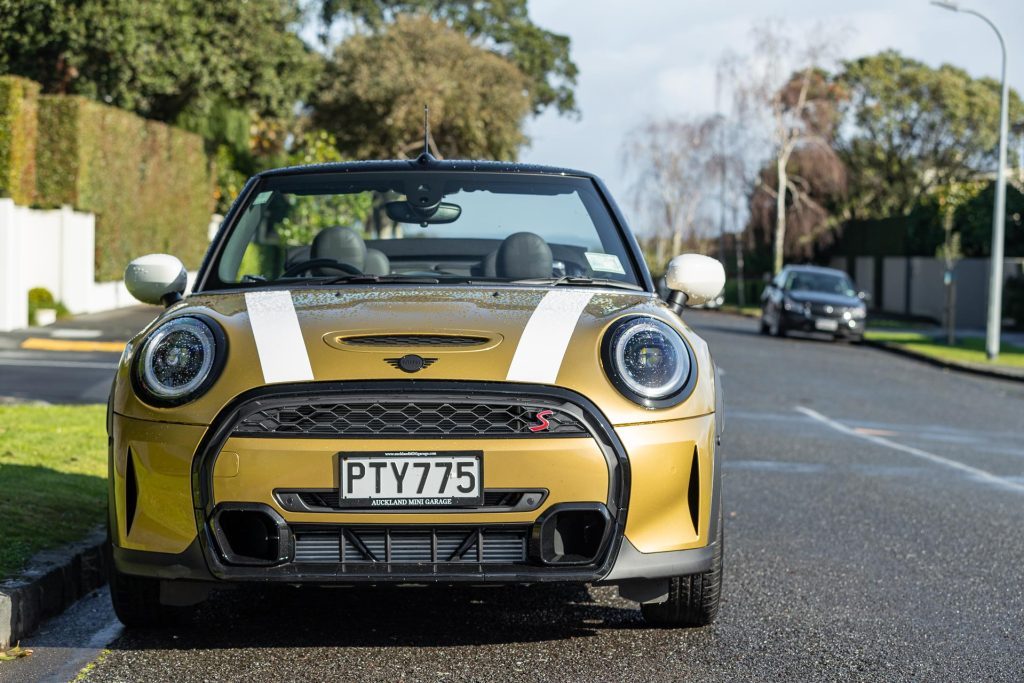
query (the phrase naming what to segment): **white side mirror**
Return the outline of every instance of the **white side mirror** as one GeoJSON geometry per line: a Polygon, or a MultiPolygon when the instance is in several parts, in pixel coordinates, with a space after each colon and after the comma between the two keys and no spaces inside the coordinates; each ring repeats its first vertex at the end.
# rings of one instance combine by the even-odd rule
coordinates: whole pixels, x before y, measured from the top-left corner
{"type": "Polygon", "coordinates": [[[132,260],[125,270],[124,282],[131,295],[143,303],[169,306],[180,299],[186,287],[187,275],[185,268],[178,258],[165,254],[151,254],[132,260]]]}
{"type": "Polygon", "coordinates": [[[697,254],[684,254],[671,259],[666,272],[666,284],[669,289],[685,294],[687,305],[700,305],[715,299],[723,291],[725,284],[725,273],[723,265],[716,259],[697,254]]]}

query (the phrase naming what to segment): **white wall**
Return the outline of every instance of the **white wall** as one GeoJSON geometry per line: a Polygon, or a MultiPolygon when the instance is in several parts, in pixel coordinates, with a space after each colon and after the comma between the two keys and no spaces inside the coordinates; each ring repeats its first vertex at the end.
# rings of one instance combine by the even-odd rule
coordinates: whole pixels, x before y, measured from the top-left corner
{"type": "MultiPolygon", "coordinates": [[[[28,326],[28,291],[35,287],[45,287],[73,313],[89,313],[138,304],[121,281],[96,283],[95,278],[95,218],[93,214],[77,212],[67,207],[54,210],[39,210],[18,206],[10,199],[0,199],[0,332],[28,326]]],[[[189,289],[196,275],[190,272],[189,289]]]]}

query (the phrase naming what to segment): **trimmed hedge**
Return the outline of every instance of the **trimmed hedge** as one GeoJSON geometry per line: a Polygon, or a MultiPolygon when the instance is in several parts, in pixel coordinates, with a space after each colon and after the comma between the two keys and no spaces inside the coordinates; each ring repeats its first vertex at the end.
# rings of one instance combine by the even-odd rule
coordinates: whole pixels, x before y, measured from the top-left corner
{"type": "Polygon", "coordinates": [[[0,197],[10,197],[19,205],[30,206],[35,199],[36,177],[37,108],[40,86],[33,81],[13,76],[0,76],[0,197]]]}
{"type": "Polygon", "coordinates": [[[37,204],[50,208],[66,204],[96,214],[96,280],[119,280],[128,261],[145,253],[162,252],[177,255],[190,270],[199,266],[208,244],[207,231],[214,203],[212,169],[200,136],[80,97],[46,96],[39,97],[39,135],[37,161],[37,204]]]}

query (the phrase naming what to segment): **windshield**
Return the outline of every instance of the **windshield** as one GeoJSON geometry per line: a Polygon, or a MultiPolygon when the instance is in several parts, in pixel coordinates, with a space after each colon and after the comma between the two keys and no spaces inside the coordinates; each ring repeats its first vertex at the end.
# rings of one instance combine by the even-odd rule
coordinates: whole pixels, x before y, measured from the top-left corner
{"type": "Polygon", "coordinates": [[[556,278],[590,278],[637,286],[640,281],[613,218],[590,180],[576,177],[477,172],[431,171],[351,173],[316,172],[264,177],[241,208],[224,245],[214,261],[205,288],[298,281],[355,282],[416,280],[459,283],[482,280],[507,282],[556,278]]]}
{"type": "Polygon", "coordinates": [[[805,291],[827,293],[853,297],[857,294],[852,282],[845,274],[839,273],[834,274],[822,272],[794,271],[788,277],[786,287],[787,291],[805,291]]]}

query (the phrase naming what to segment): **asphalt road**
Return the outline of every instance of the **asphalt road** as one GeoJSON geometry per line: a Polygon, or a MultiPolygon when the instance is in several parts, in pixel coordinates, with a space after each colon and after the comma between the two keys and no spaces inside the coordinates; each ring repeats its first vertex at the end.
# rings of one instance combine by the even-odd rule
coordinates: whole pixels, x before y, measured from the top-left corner
{"type": "MultiPolygon", "coordinates": [[[[724,374],[727,408],[724,481],[726,536],[724,600],[718,623],[701,631],[646,628],[636,608],[609,588],[530,587],[509,589],[249,590],[224,593],[207,605],[197,622],[174,630],[119,635],[83,677],[88,681],[242,681],[317,680],[490,681],[699,680],[703,681],[834,680],[1021,681],[1024,674],[1024,385],[949,373],[873,349],[808,340],[781,340],[756,336],[756,321],[693,311],[686,316],[709,341],[724,374]]],[[[75,637],[49,633],[50,642],[71,646],[75,637]]],[[[109,615],[95,618],[97,631],[109,627],[109,615]]]]}
{"type": "Polygon", "coordinates": [[[99,350],[90,346],[116,348],[143,328],[161,311],[160,307],[134,306],[113,311],[78,316],[51,326],[0,334],[0,401],[22,401],[27,400],[66,404],[106,402],[121,350],[99,350]]]}

